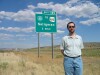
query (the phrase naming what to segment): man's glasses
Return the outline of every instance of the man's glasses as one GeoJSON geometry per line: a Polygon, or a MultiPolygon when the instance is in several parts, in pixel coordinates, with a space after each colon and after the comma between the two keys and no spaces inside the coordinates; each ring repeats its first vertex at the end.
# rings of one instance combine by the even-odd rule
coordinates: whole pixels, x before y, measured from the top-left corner
{"type": "Polygon", "coordinates": [[[75,26],[68,26],[68,28],[75,28],[75,26]]]}

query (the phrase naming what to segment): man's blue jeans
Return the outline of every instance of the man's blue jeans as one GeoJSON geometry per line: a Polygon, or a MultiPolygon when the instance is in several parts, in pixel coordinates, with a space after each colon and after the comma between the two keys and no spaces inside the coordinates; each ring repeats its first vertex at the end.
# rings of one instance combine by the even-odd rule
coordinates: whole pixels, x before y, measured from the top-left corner
{"type": "Polygon", "coordinates": [[[64,57],[64,65],[65,75],[82,75],[83,69],[83,64],[81,56],[79,57],[74,58],[72,57],[64,57]]]}

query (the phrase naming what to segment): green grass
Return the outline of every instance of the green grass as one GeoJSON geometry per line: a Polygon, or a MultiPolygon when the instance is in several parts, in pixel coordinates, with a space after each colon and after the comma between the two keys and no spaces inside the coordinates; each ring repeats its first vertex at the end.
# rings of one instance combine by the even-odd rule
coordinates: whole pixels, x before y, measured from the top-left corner
{"type": "MultiPolygon", "coordinates": [[[[100,56],[100,48],[95,48],[97,47],[91,48],[93,47],[89,48],[86,48],[82,50],[82,56],[92,57],[91,56],[93,57],[98,56],[100,56]]],[[[43,54],[48,53],[52,54],[51,51],[52,53],[52,48],[50,47],[41,47],[40,50],[40,54],[43,54]]],[[[60,47],[58,46],[54,46],[54,53],[56,58],[58,58],[62,57],[62,55],[60,51],[60,47]]],[[[39,53],[38,52],[38,48],[33,48],[29,49],[23,50],[25,52],[39,53]]],[[[5,52],[15,52],[17,52],[13,50],[11,51],[10,51],[9,50],[5,52]]],[[[4,53],[5,51],[1,50],[0,53],[4,53]]],[[[21,52],[23,51],[18,51],[17,50],[18,53],[21,52]]]]}
{"type": "Polygon", "coordinates": [[[85,56],[91,57],[100,56],[100,49],[85,49],[83,50],[82,51],[82,55],[85,56]]]}
{"type": "Polygon", "coordinates": [[[8,65],[8,62],[0,62],[0,69],[4,69],[3,70],[7,69],[8,65]]]}
{"type": "Polygon", "coordinates": [[[60,54],[58,55],[56,55],[55,58],[62,58],[64,56],[60,54]]]}

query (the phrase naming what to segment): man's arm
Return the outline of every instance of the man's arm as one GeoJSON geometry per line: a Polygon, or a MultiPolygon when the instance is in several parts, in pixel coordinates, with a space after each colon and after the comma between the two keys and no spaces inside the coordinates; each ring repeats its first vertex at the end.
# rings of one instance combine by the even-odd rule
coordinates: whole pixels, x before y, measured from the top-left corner
{"type": "Polygon", "coordinates": [[[81,40],[81,49],[85,48],[84,47],[82,37],[80,38],[81,40]]]}
{"type": "Polygon", "coordinates": [[[64,50],[61,50],[61,52],[63,55],[64,57],[64,50]]]}
{"type": "Polygon", "coordinates": [[[63,37],[61,43],[60,48],[61,52],[64,56],[64,45],[65,47],[64,42],[63,37]]]}

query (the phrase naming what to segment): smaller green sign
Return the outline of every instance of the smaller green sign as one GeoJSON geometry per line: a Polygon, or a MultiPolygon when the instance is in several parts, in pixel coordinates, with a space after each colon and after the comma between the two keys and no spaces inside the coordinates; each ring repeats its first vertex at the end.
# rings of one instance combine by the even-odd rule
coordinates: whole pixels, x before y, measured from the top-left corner
{"type": "Polygon", "coordinates": [[[56,15],[56,12],[52,11],[42,11],[42,14],[47,14],[52,15],[56,15]]]}

